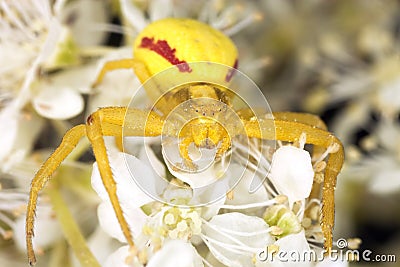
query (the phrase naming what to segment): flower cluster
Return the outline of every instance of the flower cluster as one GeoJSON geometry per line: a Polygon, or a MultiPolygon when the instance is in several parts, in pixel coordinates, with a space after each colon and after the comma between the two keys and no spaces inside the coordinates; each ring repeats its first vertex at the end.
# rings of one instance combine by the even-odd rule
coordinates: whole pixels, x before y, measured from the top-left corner
{"type": "MultiPolygon", "coordinates": [[[[317,159],[312,160],[309,152],[303,149],[307,137],[302,134],[297,145],[289,144],[282,145],[270,155],[259,155],[258,141],[253,139],[250,164],[255,167],[262,161],[261,168],[253,169],[249,168],[238,184],[217,201],[202,207],[190,206],[191,201],[197,196],[195,189],[186,186],[177,178],[170,182],[182,185],[181,189],[170,187],[159,188],[173,205],[155,201],[142,191],[131,177],[146,177],[147,182],[155,186],[153,175],[163,174],[166,179],[171,174],[162,159],[151,149],[155,143],[146,147],[136,137],[133,143],[136,156],[115,150],[109,153],[110,162],[117,185],[117,193],[135,239],[136,247],[133,252],[127,245],[107,197],[95,163],[92,175],[92,185],[103,200],[98,209],[98,216],[102,230],[121,241],[121,247],[107,257],[105,266],[112,266],[116,264],[120,266],[157,266],[161,259],[167,267],[187,262],[187,266],[218,266],[222,264],[228,266],[276,266],[269,262],[263,262],[258,255],[268,247],[276,246],[283,250],[310,251],[311,249],[322,252],[323,237],[319,223],[320,199],[310,196],[316,174],[323,171],[324,159],[330,152],[329,150],[317,159]],[[262,186],[253,194],[249,194],[249,187],[253,179],[263,180],[267,176],[262,186]],[[158,166],[158,170],[153,170],[151,166],[158,166]],[[180,249],[189,251],[184,255],[180,249]]],[[[206,176],[218,174],[212,171],[185,177],[187,184],[195,184],[198,179],[214,180],[206,176]]],[[[202,193],[202,197],[212,197],[213,191],[202,193]]],[[[318,263],[302,262],[306,266],[313,266],[318,263]]],[[[245,147],[238,144],[236,148],[239,152],[245,147]]],[[[315,186],[319,186],[320,181],[315,181],[315,186]]],[[[234,169],[236,165],[231,165],[230,169],[234,169]]],[[[178,173],[177,177],[184,175],[178,173]]]]}
{"type": "MultiPolygon", "coordinates": [[[[287,251],[322,251],[324,239],[320,225],[320,190],[327,159],[334,147],[317,156],[304,146],[308,136],[302,135],[297,143],[277,143],[277,147],[255,140],[245,145],[239,141],[232,148],[239,156],[226,172],[220,174],[230,156],[230,152],[204,173],[188,175],[172,168],[164,158],[157,141],[131,138],[129,151],[120,152],[112,138],[105,138],[111,167],[117,184],[117,194],[136,246],[132,248],[127,245],[96,165],[88,152],[89,142],[82,141],[54,176],[56,181],[40,196],[35,229],[34,248],[41,256],[37,266],[78,266],[83,262],[94,262],[93,266],[279,266],[284,263],[265,260],[261,256],[266,250],[287,251]],[[162,196],[166,203],[154,200],[132,180],[132,176],[147,179],[150,188],[162,196]],[[93,257],[70,251],[62,235],[73,248],[89,248],[93,257]],[[237,185],[229,184],[229,177],[242,172],[245,164],[246,169],[237,185]],[[79,239],[79,233],[72,231],[77,223],[88,242],[79,239]],[[200,190],[202,184],[216,181],[216,186],[200,190]],[[158,185],[155,176],[161,176],[169,184],[158,185]],[[253,184],[260,185],[254,193],[248,193],[253,184]],[[194,201],[208,204],[193,205],[194,201]],[[64,198],[71,210],[65,208],[64,198]],[[242,155],[249,152],[250,158],[242,155]]],[[[0,252],[0,265],[25,266],[25,211],[31,177],[71,125],[84,122],[88,114],[103,106],[126,106],[140,84],[131,69],[110,72],[96,88],[91,87],[105,61],[132,57],[131,40],[150,22],[167,17],[189,17],[205,22],[229,35],[237,45],[240,53],[240,70],[258,82],[267,76],[280,77],[298,84],[305,83],[308,72],[322,66],[313,47],[332,53],[332,57],[343,58],[329,35],[323,36],[325,41],[315,42],[301,31],[315,23],[304,19],[318,7],[318,2],[293,4],[289,1],[273,2],[171,0],[115,0],[107,1],[85,0],[70,1],[26,0],[5,0],[0,3],[0,125],[1,129],[0,148],[0,245],[6,248],[0,252]],[[119,47],[104,46],[104,40],[113,34],[124,35],[119,47]],[[262,41],[263,51],[257,51],[253,39],[262,41]],[[287,54],[292,54],[296,64],[286,61],[287,54]],[[264,71],[266,65],[271,66],[267,75],[264,71]],[[108,24],[113,18],[119,25],[108,24]]],[[[328,93],[322,93],[323,103],[314,100],[322,95],[306,98],[304,106],[310,103],[327,104],[325,94],[334,95],[332,105],[343,99],[357,99],[364,95],[362,88],[378,84],[380,89],[368,91],[368,95],[354,105],[358,109],[355,116],[346,116],[336,128],[338,132],[365,120],[366,110],[377,109],[384,115],[372,137],[364,142],[366,147],[383,148],[387,151],[372,160],[361,158],[353,170],[362,177],[375,173],[371,188],[378,192],[396,191],[398,187],[398,145],[394,146],[392,140],[397,140],[399,129],[393,119],[398,111],[395,46],[390,34],[372,27],[360,36],[363,51],[374,58],[373,66],[361,67],[364,83],[356,86],[357,91],[346,90],[354,85],[354,77],[337,80],[328,93]],[[391,66],[390,81],[386,81],[386,66],[391,66]],[[374,38],[385,42],[374,43],[374,38]],[[379,102],[372,101],[377,94],[379,102]],[[352,94],[342,96],[341,92],[352,94]]],[[[295,96],[295,86],[286,86],[285,95],[273,91],[276,106],[286,107],[295,96]]],[[[326,259],[322,262],[297,262],[294,266],[329,266],[332,262],[326,259]]],[[[341,266],[347,266],[347,262],[335,262],[341,266]]],[[[279,87],[279,80],[272,87],[279,87]]]]}

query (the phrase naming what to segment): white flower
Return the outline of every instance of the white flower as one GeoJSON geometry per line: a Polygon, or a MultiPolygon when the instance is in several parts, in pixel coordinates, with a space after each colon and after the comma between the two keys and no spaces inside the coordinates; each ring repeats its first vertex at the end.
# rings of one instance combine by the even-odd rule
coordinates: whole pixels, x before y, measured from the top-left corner
{"type": "MultiPolygon", "coordinates": [[[[161,253],[170,241],[177,240],[198,245],[204,243],[217,261],[229,266],[251,266],[257,262],[257,256],[266,246],[274,244],[303,251],[304,245],[310,250],[307,240],[322,244],[323,240],[317,238],[319,232],[322,237],[318,223],[309,225],[305,230],[300,222],[309,215],[304,216],[310,186],[304,186],[307,192],[297,193],[294,189],[285,191],[288,195],[284,197],[272,192],[273,190],[262,187],[252,196],[248,191],[254,173],[247,171],[243,178],[233,190],[233,199],[229,200],[226,196],[213,204],[202,208],[188,207],[173,207],[153,201],[135,184],[134,179],[140,177],[149,183],[153,196],[162,196],[174,203],[188,205],[199,196],[184,188],[174,188],[166,184],[157,187],[155,176],[162,175],[166,179],[166,169],[148,145],[144,145],[143,138],[131,138],[131,150],[136,151],[136,157],[110,149],[109,156],[111,165],[117,184],[117,193],[129,225],[132,231],[139,254],[137,259],[129,248],[123,246],[108,257],[107,264],[123,263],[129,266],[139,266],[143,263],[151,264],[163,259],[167,262],[172,253],[161,253]],[[301,209],[295,213],[291,210],[295,203],[302,203],[296,207],[301,209]],[[266,206],[268,212],[261,216],[266,206]],[[227,214],[219,214],[223,208],[227,214]],[[227,212],[230,210],[237,210],[242,212],[227,212]],[[291,199],[290,205],[284,200],[291,199]],[[251,196],[248,200],[245,195],[251,196]],[[136,215],[142,213],[143,217],[136,215]],[[146,210],[146,216],[142,210],[146,210]]],[[[289,188],[298,181],[299,176],[306,185],[312,183],[314,174],[310,155],[302,149],[291,146],[283,146],[274,153],[278,153],[271,162],[275,179],[283,179],[289,188]],[[297,161],[293,172],[286,172],[284,166],[297,161]]],[[[94,168],[92,176],[93,187],[103,200],[98,209],[98,215],[101,227],[111,236],[117,238],[121,243],[125,242],[104,188],[101,183],[97,168],[94,168]]],[[[185,178],[183,173],[171,169],[171,173],[191,184],[192,179],[200,179],[201,175],[191,174],[185,178]]],[[[272,184],[283,191],[286,184],[279,184],[270,178],[272,184]]],[[[153,146],[160,143],[156,139],[151,142],[153,146]]],[[[177,258],[176,264],[183,259],[177,258]]],[[[203,255],[202,261],[207,262],[203,255]]],[[[192,190],[196,193],[196,186],[192,190]]],[[[314,222],[319,219],[313,217],[314,222]]],[[[232,164],[233,172],[235,164],[232,164]]],[[[214,175],[211,171],[208,175],[214,175]]]]}
{"type": "Polygon", "coordinates": [[[38,113],[46,117],[61,119],[69,118],[81,112],[83,107],[83,101],[81,96],[73,91],[48,87],[42,90],[39,85],[35,83],[35,93],[32,87],[40,69],[55,52],[60,41],[66,41],[62,38],[63,29],[57,16],[62,8],[63,1],[56,1],[53,6],[48,0],[30,1],[3,1],[0,6],[0,11],[5,17],[0,26],[0,55],[2,62],[0,69],[0,95],[5,94],[10,100],[6,102],[6,107],[0,111],[0,123],[2,132],[8,132],[0,140],[0,145],[3,149],[0,153],[0,159],[3,171],[10,168],[15,163],[23,159],[30,150],[36,137],[42,127],[42,120],[28,108],[24,109],[27,104],[33,100],[33,106],[37,108],[38,113]]]}

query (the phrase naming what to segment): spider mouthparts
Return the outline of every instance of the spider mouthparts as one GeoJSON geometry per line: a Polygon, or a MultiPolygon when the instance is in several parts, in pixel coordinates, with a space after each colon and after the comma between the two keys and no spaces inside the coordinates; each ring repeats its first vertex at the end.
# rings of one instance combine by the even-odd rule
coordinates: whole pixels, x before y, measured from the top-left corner
{"type": "Polygon", "coordinates": [[[203,140],[199,147],[200,148],[212,149],[216,147],[216,143],[215,145],[214,143],[211,139],[207,138],[203,140]]]}

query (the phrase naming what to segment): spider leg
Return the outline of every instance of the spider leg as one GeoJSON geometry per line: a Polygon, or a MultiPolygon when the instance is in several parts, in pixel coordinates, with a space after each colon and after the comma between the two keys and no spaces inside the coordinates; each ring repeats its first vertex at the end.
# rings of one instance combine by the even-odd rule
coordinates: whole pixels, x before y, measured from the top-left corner
{"type": "Polygon", "coordinates": [[[75,147],[81,138],[86,135],[86,129],[84,124],[78,125],[69,130],[64,136],[60,145],[46,161],[39,170],[36,174],[31,183],[31,186],[27,208],[26,223],[26,239],[28,258],[30,265],[35,265],[36,260],[33,248],[32,239],[34,235],[34,227],[35,213],[37,202],[39,192],[44,188],[47,182],[51,179],[52,175],[61,163],[71,152],[75,147]]]}
{"type": "Polygon", "coordinates": [[[117,196],[117,185],[113,177],[103,136],[122,136],[122,133],[130,135],[143,136],[155,136],[161,134],[162,124],[160,117],[155,114],[144,111],[122,108],[112,107],[110,108],[102,108],[90,115],[87,120],[86,129],[87,135],[92,145],[93,150],[104,186],[108,194],[122,231],[129,245],[133,248],[135,247],[131,233],[117,196]],[[126,127],[126,131],[122,132],[122,127],[126,127]]]}
{"type": "Polygon", "coordinates": [[[324,246],[328,253],[330,253],[332,246],[332,232],[334,225],[334,195],[336,183],[336,179],[342,167],[344,159],[344,151],[341,143],[332,133],[320,128],[296,121],[289,121],[281,119],[280,120],[278,115],[275,120],[269,119],[261,119],[257,121],[244,121],[246,132],[249,137],[254,137],[262,139],[287,141],[291,142],[298,141],[302,133],[305,133],[307,137],[306,142],[326,149],[333,145],[338,147],[337,151],[330,153],[325,170],[325,176],[322,194],[322,210],[321,227],[325,239],[324,246]]]}
{"type": "MultiPolygon", "coordinates": [[[[272,114],[274,119],[279,120],[281,120],[297,122],[310,125],[311,126],[319,128],[323,130],[327,130],[327,128],[326,124],[322,121],[320,117],[312,114],[307,113],[287,112],[273,112],[272,114]]],[[[238,111],[237,111],[240,117],[245,120],[249,120],[252,117],[254,117],[254,112],[250,109],[242,109],[238,111]]],[[[321,155],[325,150],[325,148],[317,146],[315,146],[314,151],[314,156],[321,155]]]]}
{"type": "Polygon", "coordinates": [[[127,59],[122,59],[111,61],[106,62],[103,66],[95,82],[92,86],[95,87],[101,83],[104,77],[108,72],[120,69],[133,69],[136,75],[142,84],[149,78],[150,78],[150,75],[146,67],[141,61],[131,58],[127,59]]]}
{"type": "Polygon", "coordinates": [[[36,174],[32,181],[27,209],[26,224],[26,237],[28,258],[30,265],[35,265],[36,259],[33,248],[32,239],[34,235],[34,227],[35,211],[39,192],[44,188],[47,182],[51,179],[52,175],[61,163],[71,152],[75,147],[81,138],[87,135],[92,145],[102,179],[109,196],[122,230],[130,246],[134,246],[131,235],[117,198],[116,191],[116,184],[113,178],[109,163],[105,146],[103,136],[122,136],[122,134],[140,136],[155,136],[161,134],[163,122],[159,116],[152,112],[113,107],[100,109],[91,115],[88,119],[86,125],[78,125],[69,130],[65,135],[60,145],[46,161],[36,174]],[[123,125],[125,130],[122,130],[123,125]]]}
{"type": "Polygon", "coordinates": [[[323,130],[327,130],[327,127],[325,123],[321,119],[319,116],[307,113],[287,112],[273,112],[273,117],[278,120],[281,120],[298,122],[319,128],[323,130]]]}

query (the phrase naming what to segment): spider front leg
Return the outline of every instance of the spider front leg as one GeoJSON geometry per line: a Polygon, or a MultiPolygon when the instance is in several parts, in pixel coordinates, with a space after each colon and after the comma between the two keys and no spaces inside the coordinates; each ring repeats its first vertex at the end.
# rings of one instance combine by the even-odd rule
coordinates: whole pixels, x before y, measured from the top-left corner
{"type": "Polygon", "coordinates": [[[28,258],[30,265],[35,264],[36,260],[33,248],[32,239],[34,235],[34,219],[38,196],[40,192],[44,187],[60,164],[71,152],[83,136],[87,135],[92,145],[102,180],[108,194],[123,233],[129,245],[134,248],[134,245],[130,231],[117,197],[116,184],[113,178],[103,137],[106,136],[122,136],[122,134],[133,136],[156,136],[161,134],[161,129],[163,122],[159,116],[153,113],[139,110],[135,110],[124,108],[111,107],[100,109],[91,115],[88,119],[86,125],[80,125],[76,126],[67,132],[60,145],[50,157],[45,162],[33,178],[27,207],[26,224],[26,237],[28,258]],[[124,133],[121,127],[125,127],[124,133]]]}
{"type": "Polygon", "coordinates": [[[263,119],[256,121],[244,121],[246,132],[249,137],[272,140],[274,139],[284,141],[293,142],[298,141],[300,136],[304,133],[307,137],[306,142],[315,146],[327,149],[332,146],[337,146],[338,150],[329,155],[325,171],[325,176],[322,194],[322,212],[321,227],[325,239],[324,243],[324,247],[329,254],[332,248],[332,232],[334,225],[334,195],[337,177],[342,167],[344,159],[344,151],[341,142],[331,133],[323,129],[301,122],[290,120],[285,120],[277,116],[276,120],[268,119],[263,119]]]}
{"type": "Polygon", "coordinates": [[[129,245],[134,249],[134,244],[130,230],[123,214],[123,211],[119,202],[117,194],[117,185],[113,177],[103,137],[106,136],[122,136],[123,133],[126,136],[157,136],[161,134],[163,122],[159,116],[152,112],[148,112],[140,110],[112,107],[110,108],[102,108],[90,115],[87,120],[86,128],[88,139],[90,140],[97,163],[102,181],[107,192],[119,223],[122,231],[129,245]]]}
{"type": "Polygon", "coordinates": [[[36,174],[31,183],[31,186],[27,208],[26,221],[26,239],[28,258],[30,265],[35,265],[36,260],[33,248],[32,238],[34,235],[34,222],[38,196],[40,191],[44,188],[46,184],[50,179],[52,175],[64,159],[68,156],[78,143],[80,139],[86,135],[86,129],[84,124],[78,125],[69,130],[65,135],[60,145],[46,161],[39,170],[36,174]]]}
{"type": "Polygon", "coordinates": [[[133,58],[128,58],[130,59],[122,59],[110,61],[106,62],[102,67],[92,87],[95,87],[101,83],[107,73],[111,71],[122,69],[133,69],[136,75],[142,84],[149,78],[151,77],[145,65],[140,61],[133,58]]]}

